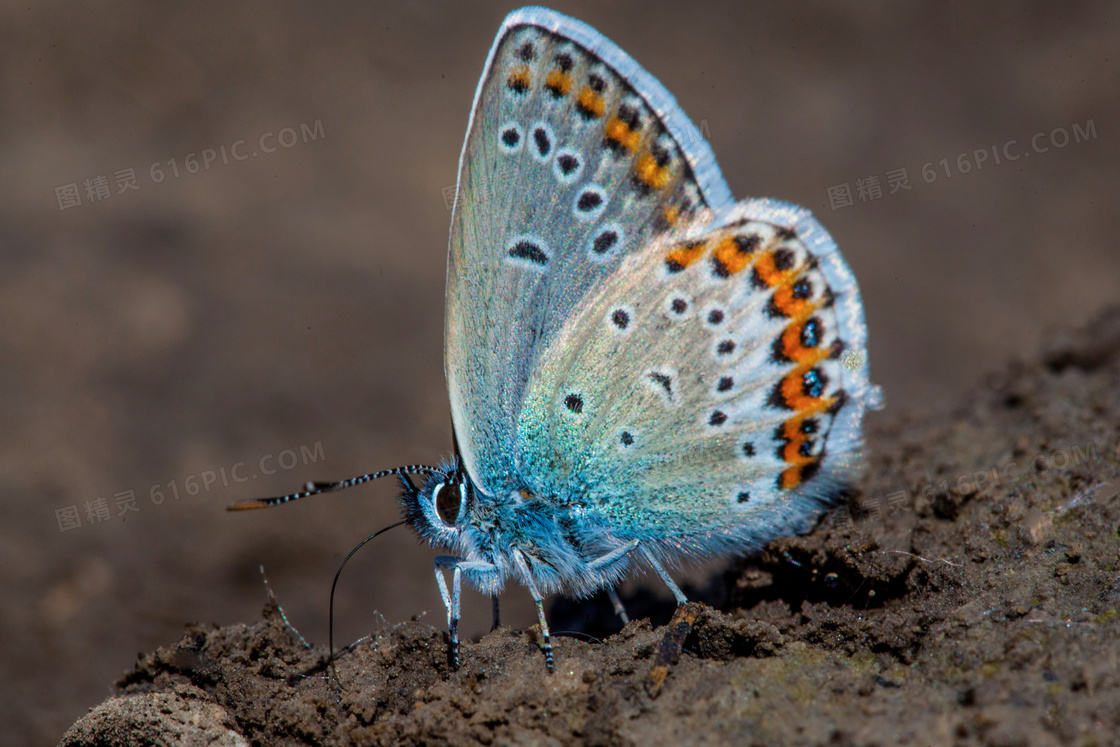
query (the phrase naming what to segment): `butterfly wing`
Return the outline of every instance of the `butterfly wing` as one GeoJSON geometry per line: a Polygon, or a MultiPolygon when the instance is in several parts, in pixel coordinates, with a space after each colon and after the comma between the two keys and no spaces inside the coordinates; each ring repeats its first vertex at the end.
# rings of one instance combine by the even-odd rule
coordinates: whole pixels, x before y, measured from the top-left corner
{"type": "Polygon", "coordinates": [[[860,423],[866,406],[874,404],[878,391],[868,383],[865,325],[857,285],[828,234],[804,209],[770,200],[750,200],[720,212],[711,223],[662,237],[625,259],[613,275],[579,303],[538,364],[527,390],[519,424],[518,456],[533,492],[569,506],[594,530],[585,543],[606,548],[628,539],[642,539],[667,557],[753,550],[773,537],[804,530],[851,475],[860,442],[860,423]]]}
{"type": "Polygon", "coordinates": [[[616,273],[625,258],[678,227],[733,203],[711,151],[670,94],[616,45],[581,22],[541,8],[527,8],[509,15],[498,34],[477,91],[460,164],[450,243],[446,307],[445,365],[457,442],[467,469],[481,492],[499,496],[526,486],[517,473],[519,455],[515,437],[530,377],[570,314],[586,305],[585,299],[616,273]]]}

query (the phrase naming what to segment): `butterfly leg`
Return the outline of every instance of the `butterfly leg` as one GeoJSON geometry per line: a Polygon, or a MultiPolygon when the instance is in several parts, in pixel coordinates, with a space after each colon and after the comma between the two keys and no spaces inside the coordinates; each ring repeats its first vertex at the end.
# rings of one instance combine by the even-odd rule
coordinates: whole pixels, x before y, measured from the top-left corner
{"type": "MultiPolygon", "coordinates": [[[[597,570],[619,559],[639,547],[639,541],[635,540],[611,551],[604,555],[589,562],[588,566],[589,570],[597,570]]],[[[625,625],[629,622],[629,618],[622,603],[613,587],[608,587],[607,592],[615,612],[625,625]]]]}
{"type": "Polygon", "coordinates": [[[492,610],[493,614],[492,619],[492,626],[491,631],[496,630],[500,625],[500,615],[499,598],[497,594],[493,594],[492,597],[492,610]]]}
{"type": "Polygon", "coordinates": [[[512,552],[515,562],[523,577],[537,608],[543,640],[543,648],[545,655],[547,669],[550,674],[554,672],[554,660],[549,629],[543,608],[543,598],[538,589],[523,553],[518,548],[514,548],[512,552]]]}
{"type": "Polygon", "coordinates": [[[642,546],[641,549],[647,561],[673,594],[677,601],[678,605],[684,605],[688,603],[688,599],[647,547],[642,546]]]}
{"type": "Polygon", "coordinates": [[[629,617],[616,591],[613,587],[608,587],[607,592],[615,612],[621,620],[624,625],[629,623],[629,617]]]}
{"type": "MultiPolygon", "coordinates": [[[[458,626],[460,615],[461,583],[462,573],[466,572],[474,578],[497,574],[498,568],[493,564],[480,561],[468,561],[456,556],[437,556],[434,562],[435,574],[441,597],[447,611],[449,636],[449,662],[452,669],[458,669],[460,664],[458,626]],[[452,574],[452,584],[449,592],[444,573],[449,569],[452,574]]],[[[495,603],[497,598],[494,594],[495,603]]]]}
{"type": "Polygon", "coordinates": [[[461,573],[460,565],[462,558],[451,556],[437,556],[434,562],[435,572],[438,588],[447,612],[449,637],[449,662],[452,669],[458,669],[460,664],[459,651],[458,624],[460,617],[461,573]],[[450,569],[452,573],[452,589],[449,593],[444,573],[445,569],[450,569]]]}
{"type": "Polygon", "coordinates": [[[612,563],[636,549],[640,544],[639,540],[634,540],[588,562],[588,566],[589,570],[597,570],[612,563]]]}

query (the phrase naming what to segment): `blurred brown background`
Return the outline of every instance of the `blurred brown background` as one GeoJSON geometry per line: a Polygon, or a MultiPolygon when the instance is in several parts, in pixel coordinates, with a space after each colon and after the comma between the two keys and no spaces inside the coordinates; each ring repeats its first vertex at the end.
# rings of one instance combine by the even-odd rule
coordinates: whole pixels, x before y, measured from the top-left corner
{"type": "MultiPolygon", "coordinates": [[[[451,448],[442,367],[442,306],[450,194],[471,100],[492,37],[510,5],[445,3],[196,3],[188,7],[128,2],[110,5],[5,3],[0,9],[0,547],[2,557],[0,741],[49,745],[129,667],[137,653],[177,640],[186,621],[253,622],[265,597],[256,565],[262,561],[293,623],[311,640],[326,641],[326,593],[341,553],[398,515],[389,483],[257,514],[226,515],[226,503],[394,465],[436,460],[451,448]]],[[[1030,356],[1045,331],[1081,321],[1120,293],[1117,233],[1120,4],[1101,2],[1017,3],[561,3],[556,7],[601,29],[660,79],[707,134],[736,196],[774,196],[809,206],[833,233],[860,281],[871,333],[872,374],[887,392],[887,419],[909,410],[951,407],[962,390],[1014,356],[1030,356]],[[911,189],[891,192],[889,172],[905,168],[911,189]],[[869,176],[878,178],[882,196],[859,190],[869,176]],[[835,207],[847,184],[853,205],[835,207]]],[[[428,552],[403,528],[380,539],[352,562],[340,585],[338,640],[351,641],[383,624],[417,616],[444,625],[428,552]]],[[[515,586],[503,598],[507,622],[529,622],[528,595],[515,586]]],[[[489,626],[488,603],[470,593],[464,627],[473,635],[489,626]]]]}

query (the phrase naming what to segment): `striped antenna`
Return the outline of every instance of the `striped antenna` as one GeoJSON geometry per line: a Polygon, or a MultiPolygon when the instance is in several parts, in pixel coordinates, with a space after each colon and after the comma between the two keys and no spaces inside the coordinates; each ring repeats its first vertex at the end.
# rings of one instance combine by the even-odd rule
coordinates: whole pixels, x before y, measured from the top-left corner
{"type": "Polygon", "coordinates": [[[283,504],[322,493],[339,491],[381,478],[392,475],[402,476],[406,474],[429,474],[447,476],[442,470],[424,465],[409,465],[363,475],[336,482],[307,482],[303,491],[278,497],[240,501],[227,507],[227,511],[238,511],[260,509],[283,504]]]}

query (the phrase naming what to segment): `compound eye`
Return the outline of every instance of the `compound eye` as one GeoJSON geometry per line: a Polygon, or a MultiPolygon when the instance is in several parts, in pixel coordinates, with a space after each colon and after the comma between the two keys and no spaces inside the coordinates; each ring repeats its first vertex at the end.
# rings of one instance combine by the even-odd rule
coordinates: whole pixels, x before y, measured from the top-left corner
{"type": "Polygon", "coordinates": [[[453,526],[457,521],[462,503],[462,487],[456,484],[440,483],[435,488],[433,492],[433,501],[438,518],[447,525],[453,526]]]}

